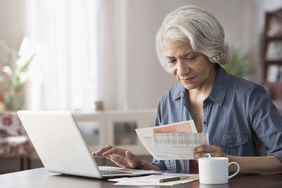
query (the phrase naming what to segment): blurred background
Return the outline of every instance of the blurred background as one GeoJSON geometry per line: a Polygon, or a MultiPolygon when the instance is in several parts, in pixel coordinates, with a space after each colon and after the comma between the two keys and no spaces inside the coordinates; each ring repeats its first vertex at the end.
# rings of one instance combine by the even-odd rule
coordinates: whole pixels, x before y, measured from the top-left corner
{"type": "MultiPolygon", "coordinates": [[[[33,55],[32,63],[29,64],[27,72],[22,73],[24,85],[21,89],[27,91],[24,107],[32,109],[60,109],[94,111],[94,101],[103,101],[106,109],[132,109],[155,108],[161,93],[175,83],[174,79],[163,70],[157,59],[155,49],[155,35],[165,15],[176,8],[188,4],[198,5],[213,14],[221,23],[225,29],[226,38],[232,49],[237,50],[240,56],[248,55],[244,69],[249,70],[245,77],[258,83],[262,83],[262,56],[261,52],[263,43],[262,39],[264,30],[265,12],[277,10],[282,7],[282,0],[242,0],[232,1],[216,0],[212,1],[204,0],[193,1],[189,0],[137,0],[133,1],[127,0],[62,0],[58,1],[52,0],[45,1],[41,0],[0,0],[0,16],[1,66],[14,64],[16,56],[20,51],[23,40],[27,39],[26,43],[22,50],[23,55],[27,59],[33,55]],[[9,58],[7,47],[12,51],[9,58]]],[[[279,52],[281,55],[281,43],[279,52]]]]}
{"type": "MultiPolygon", "coordinates": [[[[212,0],[103,0],[0,0],[0,112],[4,114],[9,112],[8,121],[6,116],[2,116],[2,125],[11,123],[14,117],[9,114],[21,109],[62,110],[70,110],[79,113],[94,113],[98,110],[110,111],[114,110],[127,112],[142,109],[145,113],[155,108],[162,93],[176,83],[175,79],[163,70],[157,59],[155,48],[155,35],[165,15],[180,6],[190,4],[199,6],[211,13],[218,19],[225,29],[226,39],[233,52],[232,63],[225,69],[234,74],[264,85],[269,91],[273,88],[280,88],[280,93],[271,95],[279,108],[279,95],[282,99],[281,70],[279,66],[282,62],[282,0],[212,0]]],[[[113,124],[140,127],[130,120],[113,124]]],[[[22,170],[30,161],[25,162],[26,158],[21,158],[22,170]]],[[[14,133],[10,131],[9,135],[21,135],[21,127],[14,133]]],[[[8,133],[3,131],[3,135],[8,133]]]]}

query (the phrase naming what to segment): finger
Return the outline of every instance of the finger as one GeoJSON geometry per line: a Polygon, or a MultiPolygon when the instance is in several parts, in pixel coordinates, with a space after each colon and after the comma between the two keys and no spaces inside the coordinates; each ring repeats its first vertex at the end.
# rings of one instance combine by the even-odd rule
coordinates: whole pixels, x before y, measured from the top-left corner
{"type": "Polygon", "coordinates": [[[137,157],[132,153],[128,151],[127,152],[126,150],[125,155],[127,159],[127,163],[130,168],[136,168],[141,162],[138,157],[137,157]]]}
{"type": "Polygon", "coordinates": [[[90,153],[94,156],[92,157],[103,157],[103,156],[96,153],[98,151],[93,151],[90,153]]]}
{"type": "Polygon", "coordinates": [[[207,145],[204,151],[204,152],[209,153],[213,156],[216,157],[220,157],[225,155],[223,151],[218,147],[213,145],[207,145]]]}
{"type": "Polygon", "coordinates": [[[201,145],[197,147],[195,147],[193,152],[196,153],[212,153],[213,151],[213,146],[211,145],[201,145]]]}
{"type": "Polygon", "coordinates": [[[197,153],[195,155],[194,153],[194,158],[197,159],[205,157],[207,157],[208,154],[210,154],[212,157],[213,155],[209,153],[197,153]]]}
{"type": "Polygon", "coordinates": [[[126,158],[116,154],[113,154],[109,156],[109,159],[117,165],[124,168],[129,168],[129,166],[127,162],[126,158]]]}
{"type": "Polygon", "coordinates": [[[106,157],[101,155],[97,155],[93,153],[92,152],[92,156],[95,158],[106,158],[106,157]]]}
{"type": "Polygon", "coordinates": [[[100,156],[101,155],[105,152],[111,149],[113,146],[109,145],[105,147],[103,147],[92,153],[92,154],[100,156]]]}
{"type": "Polygon", "coordinates": [[[125,157],[125,154],[126,150],[114,147],[111,148],[111,149],[107,151],[102,154],[104,156],[108,156],[113,154],[117,154],[121,156],[125,157]]]}
{"type": "Polygon", "coordinates": [[[134,154],[127,150],[126,149],[125,154],[126,158],[131,159],[129,160],[134,160],[136,157],[134,154]]]}
{"type": "Polygon", "coordinates": [[[213,146],[211,145],[201,145],[199,146],[195,148],[194,147],[193,153],[195,158],[197,159],[203,157],[208,157],[206,156],[212,155],[213,157],[213,152],[215,152],[213,146]]]}

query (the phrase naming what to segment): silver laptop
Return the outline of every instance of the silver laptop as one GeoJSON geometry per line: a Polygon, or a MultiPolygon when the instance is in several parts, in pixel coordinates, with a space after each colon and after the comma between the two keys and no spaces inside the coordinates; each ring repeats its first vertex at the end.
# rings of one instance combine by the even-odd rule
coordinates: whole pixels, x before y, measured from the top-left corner
{"type": "Polygon", "coordinates": [[[64,174],[75,175],[97,178],[104,178],[128,176],[135,176],[160,173],[156,171],[145,170],[127,169],[115,167],[103,166],[98,166],[94,158],[89,150],[77,125],[71,113],[67,111],[17,111],[18,115],[27,133],[39,156],[45,168],[51,172],[56,172],[64,174]]]}

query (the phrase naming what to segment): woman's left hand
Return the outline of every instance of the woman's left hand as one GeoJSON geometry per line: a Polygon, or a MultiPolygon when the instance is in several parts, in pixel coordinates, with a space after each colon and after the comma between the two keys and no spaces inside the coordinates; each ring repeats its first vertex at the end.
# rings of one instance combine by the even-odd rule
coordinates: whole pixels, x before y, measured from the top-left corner
{"type": "Polygon", "coordinates": [[[219,147],[212,145],[200,145],[200,146],[195,147],[193,151],[195,159],[198,159],[199,158],[208,156],[209,153],[212,157],[224,157],[225,155],[225,154],[219,147]]]}

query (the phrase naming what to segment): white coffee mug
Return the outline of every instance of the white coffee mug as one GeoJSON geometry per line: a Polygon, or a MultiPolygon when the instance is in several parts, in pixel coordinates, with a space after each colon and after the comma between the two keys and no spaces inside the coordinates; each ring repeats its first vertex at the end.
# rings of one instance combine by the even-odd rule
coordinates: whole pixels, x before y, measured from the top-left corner
{"type": "Polygon", "coordinates": [[[239,172],[240,168],[239,164],[235,162],[230,162],[229,164],[229,161],[227,157],[205,157],[199,159],[199,180],[201,184],[224,184],[228,183],[229,179],[235,176],[239,172]],[[228,173],[229,171],[228,169],[230,165],[232,165],[233,164],[237,166],[237,171],[231,175],[229,177],[228,173]]]}

